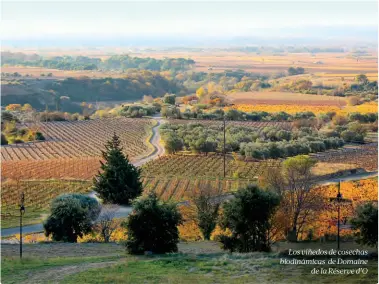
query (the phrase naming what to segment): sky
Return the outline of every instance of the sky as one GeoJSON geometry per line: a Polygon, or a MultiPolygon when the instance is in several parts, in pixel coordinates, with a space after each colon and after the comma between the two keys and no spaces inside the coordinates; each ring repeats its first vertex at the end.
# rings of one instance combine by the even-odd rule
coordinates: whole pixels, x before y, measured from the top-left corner
{"type": "Polygon", "coordinates": [[[150,2],[146,1],[133,2],[129,1],[78,1],[50,1],[2,1],[1,8],[1,36],[3,40],[22,39],[30,39],[50,37],[92,37],[97,38],[135,36],[171,36],[176,37],[197,36],[204,37],[247,36],[258,35],[263,37],[268,35],[279,36],[289,31],[300,36],[309,32],[308,27],[332,27],[342,30],[348,30],[353,27],[362,29],[366,27],[377,28],[378,14],[378,6],[377,1],[292,1],[233,1],[212,1],[206,2],[194,1],[190,2],[180,1],[171,2],[155,1],[150,2]]]}

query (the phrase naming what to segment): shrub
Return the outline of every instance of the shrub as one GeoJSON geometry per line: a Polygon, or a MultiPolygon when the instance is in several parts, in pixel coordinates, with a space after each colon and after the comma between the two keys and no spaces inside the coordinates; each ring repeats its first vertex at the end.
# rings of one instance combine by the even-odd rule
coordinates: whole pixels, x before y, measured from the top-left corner
{"type": "Polygon", "coordinates": [[[51,209],[51,213],[47,220],[44,223],[45,236],[52,236],[53,241],[77,242],[77,237],[81,237],[85,234],[91,231],[93,222],[98,217],[100,210],[100,205],[95,199],[79,194],[69,194],[67,195],[59,196],[52,202],[51,209]]]}
{"type": "Polygon", "coordinates": [[[353,106],[361,104],[360,103],[360,98],[355,96],[350,96],[352,97],[348,97],[347,102],[349,106],[353,106]]]}
{"type": "Polygon", "coordinates": [[[1,135],[1,145],[7,145],[8,143],[8,142],[4,134],[2,132],[1,135]]]}
{"type": "Polygon", "coordinates": [[[348,130],[346,130],[341,133],[341,139],[342,137],[345,142],[357,142],[359,143],[364,142],[364,136],[362,134],[356,133],[352,131],[348,130]]]}
{"type": "Polygon", "coordinates": [[[244,252],[261,251],[269,251],[271,243],[270,237],[271,219],[275,212],[280,202],[280,198],[273,192],[260,190],[256,185],[249,185],[247,188],[241,189],[234,194],[235,198],[223,206],[224,210],[220,226],[224,229],[228,229],[232,232],[232,236],[222,236],[220,241],[222,242],[223,248],[232,251],[244,252]]]}
{"type": "Polygon", "coordinates": [[[162,253],[177,252],[177,244],[179,241],[179,232],[177,226],[182,223],[182,218],[177,209],[176,204],[163,202],[159,201],[155,193],[150,193],[147,197],[141,198],[136,200],[133,205],[133,211],[126,222],[122,225],[127,228],[127,236],[126,247],[128,252],[132,254],[141,254],[147,251],[160,254],[162,253]]]}
{"type": "Polygon", "coordinates": [[[35,136],[35,140],[41,140],[39,141],[45,140],[45,138],[41,132],[36,132],[35,136]]]}
{"type": "Polygon", "coordinates": [[[165,94],[165,96],[163,98],[163,102],[167,104],[174,105],[175,105],[176,95],[174,94],[165,94]]]}
{"type": "Polygon", "coordinates": [[[366,203],[357,207],[355,215],[351,221],[354,229],[358,229],[360,231],[356,235],[356,241],[361,244],[372,246],[377,246],[378,240],[378,207],[371,203],[366,203]]]}

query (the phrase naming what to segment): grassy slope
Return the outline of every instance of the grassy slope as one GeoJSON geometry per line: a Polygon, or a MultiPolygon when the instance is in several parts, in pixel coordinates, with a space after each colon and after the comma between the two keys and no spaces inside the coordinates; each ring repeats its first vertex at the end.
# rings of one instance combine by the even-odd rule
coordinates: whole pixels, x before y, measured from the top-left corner
{"type": "Polygon", "coordinates": [[[143,258],[137,261],[130,261],[122,262],[109,268],[93,269],[74,275],[69,276],[64,279],[62,283],[192,283],[286,283],[373,283],[377,277],[375,270],[377,262],[372,262],[368,269],[373,272],[366,275],[356,275],[347,277],[346,275],[328,275],[318,276],[315,282],[315,276],[310,273],[312,268],[310,266],[280,265],[278,258],[271,254],[258,254],[234,255],[219,254],[213,255],[179,255],[160,257],[153,259],[143,258]]]}
{"type": "MultiPolygon", "coordinates": [[[[313,265],[279,265],[280,257],[275,253],[228,254],[221,251],[214,242],[197,242],[193,243],[182,243],[178,246],[181,253],[176,254],[134,257],[125,254],[123,247],[113,244],[44,244],[30,245],[26,247],[26,257],[21,263],[17,258],[8,257],[10,245],[2,247],[6,254],[2,261],[2,283],[18,283],[32,280],[39,283],[57,282],[62,283],[200,283],[376,283],[377,275],[377,261],[369,260],[369,264],[365,267],[369,269],[369,273],[365,275],[323,275],[315,276],[310,274],[313,265]]],[[[321,246],[318,242],[300,245],[296,244],[294,248],[308,247],[317,248],[321,246]]],[[[342,266],[338,268],[357,268],[357,266],[342,266]]],[[[343,249],[352,245],[342,244],[343,249]]],[[[288,247],[290,244],[282,244],[281,247],[288,247]]],[[[332,244],[324,247],[329,248],[332,244]]]]}

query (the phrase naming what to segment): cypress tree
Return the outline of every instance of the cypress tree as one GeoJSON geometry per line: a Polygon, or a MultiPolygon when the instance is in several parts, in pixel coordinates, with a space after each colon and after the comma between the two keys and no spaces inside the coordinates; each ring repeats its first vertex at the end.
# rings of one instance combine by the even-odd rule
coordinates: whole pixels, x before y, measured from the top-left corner
{"type": "Polygon", "coordinates": [[[130,163],[127,156],[123,154],[119,138],[115,133],[111,140],[105,144],[106,151],[102,151],[102,156],[105,162],[101,161],[101,170],[94,179],[94,190],[105,203],[110,203],[124,205],[129,205],[133,199],[139,196],[142,192],[142,184],[140,180],[140,170],[130,163]]]}

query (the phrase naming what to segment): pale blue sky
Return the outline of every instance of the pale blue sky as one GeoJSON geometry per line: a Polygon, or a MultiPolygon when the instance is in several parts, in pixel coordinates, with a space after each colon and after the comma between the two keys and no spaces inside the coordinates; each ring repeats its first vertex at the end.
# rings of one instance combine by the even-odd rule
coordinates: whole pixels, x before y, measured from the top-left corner
{"type": "Polygon", "coordinates": [[[370,26],[376,28],[378,19],[378,7],[376,1],[291,1],[245,1],[241,2],[213,1],[203,2],[197,1],[187,2],[183,1],[169,2],[155,1],[151,2],[143,1],[138,2],[116,1],[84,1],[79,3],[71,1],[2,1],[1,20],[2,39],[14,39],[50,36],[99,36],[170,35],[187,36],[185,35],[218,36],[263,35],[277,32],[282,28],[317,26],[337,26],[342,28],[370,26]]]}

